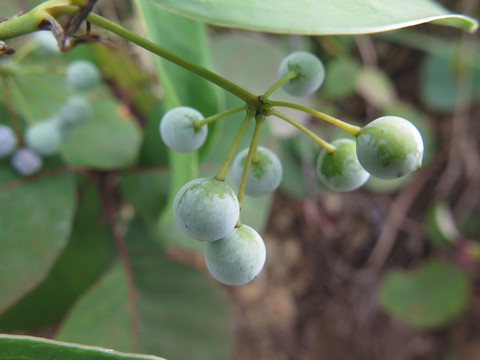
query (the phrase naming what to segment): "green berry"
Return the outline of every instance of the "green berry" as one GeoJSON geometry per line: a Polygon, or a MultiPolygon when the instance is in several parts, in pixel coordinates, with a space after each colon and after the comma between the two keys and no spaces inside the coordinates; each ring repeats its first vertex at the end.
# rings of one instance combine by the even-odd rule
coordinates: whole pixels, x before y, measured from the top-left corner
{"type": "Polygon", "coordinates": [[[323,64],[319,58],[308,52],[300,51],[289,54],[281,63],[279,69],[279,78],[281,79],[286,76],[289,72],[294,71],[298,74],[296,77],[282,84],[282,88],[291,95],[296,96],[305,96],[311,94],[319,88],[323,82],[325,77],[325,69],[323,64]]]}
{"type": "Polygon", "coordinates": [[[89,61],[85,60],[76,60],[69,64],[66,70],[66,77],[67,83],[71,85],[74,89],[84,91],[88,90],[92,90],[100,81],[100,72],[96,65],[89,61]]]}
{"type": "Polygon", "coordinates": [[[10,127],[6,125],[0,124],[0,158],[1,158],[5,157],[11,154],[15,149],[17,145],[18,141],[15,133],[10,127]]]}
{"type": "Polygon", "coordinates": [[[81,96],[72,96],[67,99],[65,104],[60,108],[59,113],[60,118],[66,123],[72,125],[81,123],[89,120],[92,116],[92,109],[90,104],[87,99],[81,96]]]}
{"type": "Polygon", "coordinates": [[[365,184],[369,177],[369,173],[362,167],[358,161],[356,153],[356,144],[354,140],[348,139],[340,139],[332,142],[336,149],[333,153],[328,153],[324,148],[317,159],[317,172],[322,183],[329,188],[333,190],[343,192],[355,190],[365,184]]]}
{"type": "Polygon", "coordinates": [[[14,168],[22,175],[30,175],[38,171],[42,166],[43,161],[41,157],[37,153],[32,150],[28,148],[20,148],[15,152],[11,158],[11,163],[14,168]]]}
{"type": "Polygon", "coordinates": [[[363,127],[357,136],[356,145],[358,160],[363,167],[374,176],[385,179],[396,179],[410,174],[420,167],[422,162],[424,148],[422,136],[416,127],[410,122],[404,118],[393,116],[385,116],[375,120],[363,127]]]}
{"type": "Polygon", "coordinates": [[[42,121],[34,124],[27,128],[25,135],[25,140],[28,147],[36,152],[41,155],[51,155],[56,153],[59,149],[62,142],[62,135],[60,130],[56,121],[42,121]]]}
{"type": "Polygon", "coordinates": [[[208,130],[207,126],[205,125],[198,129],[194,127],[194,122],[202,120],[204,118],[202,114],[195,109],[184,106],[171,109],[162,117],[159,128],[162,139],[169,148],[179,152],[189,152],[194,151],[201,147],[205,141],[207,136],[208,130]]]}
{"type": "Polygon", "coordinates": [[[238,199],[234,191],[227,185],[223,182],[210,178],[200,178],[191,181],[184,185],[178,192],[174,200],[173,209],[174,217],[180,229],[192,238],[202,241],[212,241],[217,240],[225,236],[232,231],[238,220],[240,212],[238,199]]]}
{"type": "Polygon", "coordinates": [[[40,55],[46,55],[57,54],[61,52],[58,46],[58,42],[51,31],[36,31],[33,35],[33,41],[38,45],[37,53],[40,55]]]}
{"type": "MultiPolygon", "coordinates": [[[[270,150],[264,147],[258,146],[257,151],[258,161],[252,161],[248,173],[246,181],[244,193],[247,195],[256,197],[265,195],[275,190],[280,184],[282,177],[282,166],[280,161],[276,155],[270,150]]],[[[232,173],[233,179],[238,188],[240,185],[242,176],[249,148],[246,148],[237,154],[232,163],[232,173]]]]}
{"type": "Polygon", "coordinates": [[[205,259],[208,270],[216,280],[226,285],[235,286],[246,284],[255,278],[260,272],[265,264],[266,256],[266,250],[264,242],[258,233],[253,229],[246,225],[242,225],[236,228],[226,236],[219,240],[208,243],[205,249],[205,259]]]}

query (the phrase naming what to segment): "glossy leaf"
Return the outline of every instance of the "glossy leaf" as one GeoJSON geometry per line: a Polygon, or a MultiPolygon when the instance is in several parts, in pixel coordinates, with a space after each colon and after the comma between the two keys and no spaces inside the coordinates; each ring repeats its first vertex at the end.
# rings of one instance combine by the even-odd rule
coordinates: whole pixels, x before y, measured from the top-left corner
{"type": "Polygon", "coordinates": [[[13,335],[4,335],[0,334],[0,360],[34,360],[57,359],[80,360],[165,360],[155,356],[129,354],[119,352],[109,349],[75,344],[44,339],[36,337],[13,335]]]}
{"type": "Polygon", "coordinates": [[[169,0],[147,0],[152,3],[167,11],[206,22],[214,25],[266,32],[312,35],[373,33],[434,21],[440,24],[459,27],[471,31],[478,26],[474,19],[461,15],[453,14],[432,0],[372,0],[368,1],[360,0],[302,0],[298,1],[284,0],[169,0]]]}
{"type": "Polygon", "coordinates": [[[466,304],[469,286],[468,279],[460,270],[448,263],[436,260],[432,260],[423,264],[416,272],[407,272],[399,270],[394,270],[387,274],[380,288],[380,303],[385,311],[393,316],[419,328],[438,328],[447,324],[462,312],[466,304]]]}
{"type": "MultiPolygon", "coordinates": [[[[0,287],[1,291],[0,302],[0,314],[10,307],[23,296],[35,288],[47,275],[67,243],[71,228],[75,206],[75,180],[72,174],[63,173],[29,181],[14,187],[0,185],[0,287]]],[[[18,178],[6,161],[0,164],[0,184],[4,185],[18,178]]]]}

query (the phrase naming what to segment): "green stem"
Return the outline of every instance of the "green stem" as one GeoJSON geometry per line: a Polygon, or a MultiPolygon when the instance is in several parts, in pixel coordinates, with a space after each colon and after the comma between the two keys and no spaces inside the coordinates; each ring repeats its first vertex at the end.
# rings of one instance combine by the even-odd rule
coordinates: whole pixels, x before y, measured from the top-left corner
{"type": "MultiPolygon", "coordinates": [[[[237,197],[239,202],[240,210],[241,215],[241,210],[248,173],[252,160],[254,156],[255,150],[258,143],[258,139],[260,128],[263,123],[265,119],[265,115],[263,113],[259,113],[256,117],[255,127],[251,142],[247,156],[245,162],[238,193],[237,197]]],[[[241,220],[239,215],[238,223],[237,221],[236,227],[241,227],[241,220]]]]}
{"type": "Polygon", "coordinates": [[[228,168],[229,164],[244,133],[250,121],[254,115],[253,113],[247,110],[245,118],[239,130],[225,159],[220,169],[214,178],[220,181],[224,181],[225,179],[226,172],[228,168]]]}
{"type": "Polygon", "coordinates": [[[335,146],[332,145],[321,138],[315,134],[307,128],[296,121],[292,119],[283,113],[273,109],[271,112],[271,114],[276,116],[286,121],[294,126],[303,132],[324,148],[325,148],[328,153],[333,153],[335,150],[335,146]]]}
{"type": "Polygon", "coordinates": [[[316,117],[326,121],[334,125],[347,131],[353,135],[357,136],[361,130],[361,127],[355,126],[318,111],[302,105],[288,102],[280,101],[269,101],[269,105],[275,106],[286,107],[296,109],[310,114],[316,117]]]}
{"type": "Polygon", "coordinates": [[[203,125],[206,125],[211,123],[222,118],[234,113],[239,112],[246,109],[246,105],[241,105],[243,106],[236,107],[223,112],[194,122],[194,126],[196,129],[200,129],[203,125]]]}
{"type": "Polygon", "coordinates": [[[269,89],[264,93],[262,97],[263,97],[264,100],[268,99],[269,96],[279,87],[287,81],[293,79],[297,76],[297,72],[295,71],[290,71],[290,72],[277,82],[269,89]]]}
{"type": "Polygon", "coordinates": [[[15,110],[12,96],[12,92],[8,83],[4,77],[0,77],[1,82],[0,83],[4,91],[5,101],[5,105],[9,115],[11,125],[15,132],[20,144],[24,144],[23,132],[20,120],[16,111],[15,110]]]}
{"type": "Polygon", "coordinates": [[[121,37],[136,44],[141,47],[200,76],[222,88],[246,102],[247,104],[254,105],[258,104],[258,100],[256,96],[248,91],[219,75],[203,67],[198,65],[172,53],[160,46],[103,17],[93,13],[90,13],[87,18],[88,21],[121,37]]]}

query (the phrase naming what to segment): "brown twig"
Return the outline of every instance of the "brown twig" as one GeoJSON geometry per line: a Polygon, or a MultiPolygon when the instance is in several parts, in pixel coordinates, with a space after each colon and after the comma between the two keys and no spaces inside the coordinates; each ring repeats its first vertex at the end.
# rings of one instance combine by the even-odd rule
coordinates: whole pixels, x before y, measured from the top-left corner
{"type": "Polygon", "coordinates": [[[130,318],[132,341],[135,351],[140,352],[139,329],[140,328],[137,304],[137,294],[135,285],[133,268],[124,237],[116,218],[116,209],[114,195],[114,185],[116,174],[114,173],[108,173],[99,179],[99,186],[103,204],[104,214],[112,232],[117,250],[125,270],[125,277],[127,285],[128,306],[130,314],[130,318]]]}

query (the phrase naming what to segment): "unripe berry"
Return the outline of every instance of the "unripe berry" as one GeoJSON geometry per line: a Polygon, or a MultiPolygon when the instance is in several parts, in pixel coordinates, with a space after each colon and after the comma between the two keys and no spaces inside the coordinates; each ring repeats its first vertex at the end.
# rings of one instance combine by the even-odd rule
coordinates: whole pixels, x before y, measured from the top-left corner
{"type": "Polygon", "coordinates": [[[43,161],[41,157],[37,153],[32,150],[28,148],[19,148],[13,155],[11,159],[11,163],[14,168],[22,175],[29,175],[34,173],[39,170],[42,166],[43,161]]]}
{"type": "Polygon", "coordinates": [[[171,109],[162,117],[159,128],[162,139],[169,148],[179,152],[189,152],[194,151],[201,147],[205,141],[208,131],[207,126],[204,125],[198,129],[194,127],[194,122],[202,120],[204,118],[202,114],[195,109],[188,107],[182,106],[171,109]]]}
{"type": "Polygon", "coordinates": [[[317,159],[317,172],[322,183],[329,188],[333,190],[343,192],[355,190],[363,185],[369,178],[370,174],[362,167],[358,161],[356,153],[356,144],[354,140],[348,139],[340,139],[332,142],[336,149],[333,153],[328,153],[324,148],[317,159]]]}
{"type": "Polygon", "coordinates": [[[42,121],[34,124],[28,127],[25,134],[25,140],[28,147],[36,152],[41,155],[50,155],[55,154],[59,150],[62,140],[62,136],[57,122],[53,121],[42,121]]]}
{"type": "Polygon", "coordinates": [[[289,72],[294,71],[298,74],[296,77],[282,84],[282,88],[291,95],[296,96],[305,96],[311,94],[319,88],[323,82],[325,77],[325,69],[323,64],[319,58],[309,52],[299,51],[290,54],[281,62],[279,69],[279,78],[281,79],[286,76],[289,72]]]}
{"type": "MultiPolygon", "coordinates": [[[[276,155],[270,150],[264,147],[259,146],[257,150],[258,161],[256,162],[252,161],[248,173],[244,193],[250,196],[262,196],[274,191],[280,184],[282,177],[282,166],[280,161],[276,155]]],[[[232,176],[237,187],[240,186],[242,176],[249,148],[246,148],[237,154],[232,163],[232,176]]]]}
{"type": "Polygon", "coordinates": [[[375,120],[363,127],[357,137],[356,143],[357,155],[360,163],[368,172],[377,177],[387,179],[395,179],[408,175],[421,166],[424,148],[422,136],[416,127],[410,122],[404,118],[393,116],[385,116],[375,120]]]}
{"type": "Polygon", "coordinates": [[[67,83],[71,85],[74,89],[79,90],[91,90],[99,83],[100,79],[100,72],[96,65],[89,61],[85,60],[76,60],[69,64],[66,70],[66,77],[67,83]]]}
{"type": "Polygon", "coordinates": [[[259,274],[263,267],[266,259],[266,250],[264,242],[258,233],[253,229],[246,225],[242,225],[236,228],[223,238],[213,242],[208,243],[205,249],[205,259],[208,270],[216,280],[226,285],[235,286],[246,284],[252,280],[259,274]]]}
{"type": "Polygon", "coordinates": [[[72,96],[67,99],[65,104],[60,108],[59,113],[60,118],[66,123],[71,124],[78,124],[89,120],[92,116],[92,109],[90,104],[84,97],[80,96],[72,96]]]}
{"type": "Polygon", "coordinates": [[[36,31],[33,35],[33,40],[38,46],[37,54],[44,55],[57,54],[61,52],[58,46],[58,42],[51,31],[36,31]]]}
{"type": "Polygon", "coordinates": [[[7,156],[11,154],[15,149],[18,141],[15,133],[10,127],[6,125],[0,124],[0,158],[6,157],[7,156]]]}
{"type": "Polygon", "coordinates": [[[212,241],[217,240],[225,236],[232,231],[238,220],[240,212],[238,199],[234,191],[227,185],[223,182],[210,178],[200,178],[191,181],[184,185],[178,192],[174,200],[173,209],[174,218],[182,231],[192,238],[202,241],[212,241]]]}

